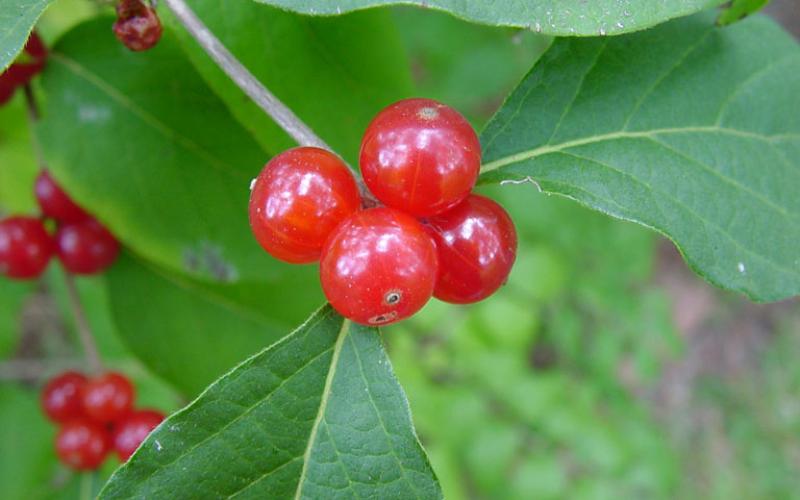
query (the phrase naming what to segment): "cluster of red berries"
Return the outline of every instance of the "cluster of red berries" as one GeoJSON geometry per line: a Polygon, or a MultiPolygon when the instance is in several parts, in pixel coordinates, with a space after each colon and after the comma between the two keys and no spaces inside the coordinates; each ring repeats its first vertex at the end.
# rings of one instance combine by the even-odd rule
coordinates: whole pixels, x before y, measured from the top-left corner
{"type": "Polygon", "coordinates": [[[42,217],[20,216],[10,216],[0,221],[0,274],[15,279],[35,279],[43,273],[53,255],[57,255],[64,268],[70,273],[84,275],[100,273],[112,264],[118,255],[120,246],[115,237],[102,225],[71,199],[46,171],[41,171],[35,182],[35,195],[42,212],[42,217]],[[54,221],[57,227],[54,235],[50,234],[46,223],[48,219],[54,221]]]}
{"type": "Polygon", "coordinates": [[[128,48],[133,51],[146,51],[156,45],[162,36],[163,28],[154,8],[149,4],[148,0],[120,0],[116,8],[117,19],[113,26],[113,30],[117,38],[128,48]]]}
{"type": "Polygon", "coordinates": [[[46,47],[38,35],[34,31],[29,38],[24,48],[23,52],[11,66],[4,72],[0,76],[0,106],[9,101],[14,94],[17,88],[26,86],[34,76],[41,72],[45,65],[48,53],[46,47]]]}
{"type": "Polygon", "coordinates": [[[491,295],[506,281],[516,257],[517,237],[513,223],[503,208],[488,198],[471,194],[480,169],[481,153],[478,137],[464,117],[450,107],[430,99],[406,99],[383,109],[368,127],[361,145],[360,166],[365,183],[373,195],[385,206],[363,209],[356,180],[341,159],[326,150],[308,147],[295,148],[273,157],[253,183],[249,209],[250,224],[259,243],[273,256],[289,263],[308,263],[320,260],[321,285],[328,300],[343,316],[362,324],[383,325],[402,320],[420,310],[432,296],[447,302],[463,304],[479,301],[491,295]]]}
{"type": "Polygon", "coordinates": [[[59,458],[66,466],[79,471],[94,470],[101,465],[112,450],[116,453],[120,461],[125,462],[145,439],[149,433],[163,421],[164,415],[158,411],[146,409],[134,409],[135,389],[130,379],[113,371],[90,379],[78,372],[68,371],[53,378],[44,387],[41,394],[41,405],[47,417],[60,426],[55,442],[56,451],[59,458]]]}

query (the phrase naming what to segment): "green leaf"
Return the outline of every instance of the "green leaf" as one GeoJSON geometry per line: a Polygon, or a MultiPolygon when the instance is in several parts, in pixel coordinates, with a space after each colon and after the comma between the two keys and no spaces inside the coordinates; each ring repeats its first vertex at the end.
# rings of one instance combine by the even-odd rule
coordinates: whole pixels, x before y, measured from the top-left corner
{"type": "Polygon", "coordinates": [[[22,50],[36,21],[52,0],[0,0],[0,70],[5,70],[22,50]]]}
{"type": "Polygon", "coordinates": [[[128,246],[147,259],[194,276],[226,282],[278,279],[291,269],[270,258],[255,242],[246,219],[250,180],[260,171],[268,156],[230,114],[187,61],[172,33],[167,29],[157,48],[140,54],[129,51],[109,32],[112,19],[104,17],[76,26],[54,48],[42,82],[46,97],[43,120],[37,130],[49,165],[56,178],[75,199],[95,214],[128,246]]]}
{"type": "Polygon", "coordinates": [[[527,31],[510,28],[501,29],[466,22],[444,13],[407,7],[393,9],[393,17],[408,53],[418,94],[445,102],[459,110],[476,126],[485,124],[505,97],[521,79],[531,66],[548,48],[553,39],[527,31]]]}
{"type": "Polygon", "coordinates": [[[413,428],[405,395],[395,379],[377,330],[349,323],[326,305],[289,336],[239,365],[212,385],[191,404],[168,419],[151,434],[129,462],[116,473],[101,492],[100,498],[196,498],[200,497],[279,498],[441,498],[440,489],[413,428]]]}
{"type": "Polygon", "coordinates": [[[624,2],[616,0],[493,0],[342,0],[334,2],[327,0],[256,0],[261,2],[309,15],[335,15],[347,12],[381,6],[405,4],[445,11],[455,16],[477,23],[501,26],[510,26],[530,29],[547,34],[562,36],[585,35],[610,35],[639,30],[665,21],[672,18],[691,14],[710,6],[718,5],[725,0],[628,0],[624,2]]]}
{"type": "Polygon", "coordinates": [[[321,300],[316,275],[304,281],[298,276],[287,278],[285,282],[266,285],[211,285],[169,272],[128,254],[123,254],[107,273],[110,306],[116,327],[122,339],[135,355],[154,372],[177,387],[186,395],[193,396],[239,361],[273,343],[307,315],[307,311],[321,300]],[[285,291],[294,287],[304,290],[304,294],[295,300],[285,291]]]}
{"type": "MultiPolygon", "coordinates": [[[[192,2],[192,8],[222,42],[261,82],[284,102],[337,152],[355,165],[363,132],[375,114],[386,105],[409,95],[411,91],[411,81],[404,51],[389,13],[384,11],[362,12],[336,18],[319,19],[301,16],[247,1],[223,2],[216,0],[197,0],[192,2]]],[[[176,28],[184,47],[195,66],[241,122],[269,152],[279,152],[296,145],[272,120],[226,76],[184,29],[176,28]]],[[[168,9],[161,9],[166,20],[173,19],[168,9]]]]}
{"type": "Polygon", "coordinates": [[[55,469],[55,455],[53,447],[55,428],[43,417],[36,392],[26,391],[4,382],[0,387],[0,441],[5,452],[0,454],[0,497],[11,500],[37,498],[44,493],[55,469]]]}
{"type": "Polygon", "coordinates": [[[724,288],[740,291],[759,301],[779,300],[800,293],[800,197],[796,196],[800,180],[800,51],[796,42],[765,17],[756,17],[723,30],[714,26],[712,15],[701,15],[640,33],[612,39],[559,39],[514,92],[483,133],[484,159],[482,182],[534,180],[543,191],[563,195],[604,213],[651,227],[674,241],[692,268],[709,281],[724,288]]]}
{"type": "Polygon", "coordinates": [[[717,24],[724,26],[734,23],[758,11],[769,3],[769,0],[733,0],[730,6],[722,11],[717,20],[717,24]]]}
{"type": "Polygon", "coordinates": [[[0,210],[8,212],[21,213],[32,212],[36,206],[33,193],[33,183],[38,171],[38,167],[35,162],[22,92],[18,92],[16,96],[8,103],[0,108],[0,210]]]}

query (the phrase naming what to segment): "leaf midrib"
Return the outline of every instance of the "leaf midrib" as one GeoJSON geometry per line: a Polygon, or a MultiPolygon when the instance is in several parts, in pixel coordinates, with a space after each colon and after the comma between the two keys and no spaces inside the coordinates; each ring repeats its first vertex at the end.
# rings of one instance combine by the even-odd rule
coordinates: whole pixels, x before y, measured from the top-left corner
{"type": "Polygon", "coordinates": [[[351,323],[350,320],[344,319],[334,347],[330,368],[328,372],[323,390],[322,399],[310,433],[308,442],[303,455],[303,466],[298,481],[295,494],[295,500],[300,499],[305,479],[307,474],[309,461],[318,433],[319,427],[324,417],[329,399],[334,378],[336,373],[344,339],[348,336],[351,323]]]}
{"type": "Polygon", "coordinates": [[[593,135],[556,144],[548,144],[502,157],[484,164],[481,168],[481,174],[485,173],[516,163],[531,159],[551,153],[560,152],[567,149],[590,144],[629,138],[649,138],[654,139],[659,135],[687,133],[723,133],[736,136],[764,141],[771,143],[785,139],[800,139],[800,133],[792,133],[769,135],[759,134],[754,132],[726,127],[714,126],[691,126],[687,127],[664,128],[639,131],[619,131],[603,134],[593,135]]]}
{"type": "Polygon", "coordinates": [[[249,176],[207,151],[198,144],[180,133],[163,122],[149,112],[143,109],[108,82],[79,63],[64,54],[52,51],[49,56],[52,60],[61,64],[68,70],[97,88],[120,106],[139,118],[146,124],[166,137],[175,141],[185,149],[211,166],[218,170],[236,178],[249,180],[249,176]]]}

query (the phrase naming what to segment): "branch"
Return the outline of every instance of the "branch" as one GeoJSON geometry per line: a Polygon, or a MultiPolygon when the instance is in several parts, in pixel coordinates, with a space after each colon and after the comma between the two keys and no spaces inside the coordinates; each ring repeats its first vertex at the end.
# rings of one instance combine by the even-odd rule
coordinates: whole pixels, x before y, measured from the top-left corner
{"type": "MultiPolygon", "coordinates": [[[[203,23],[183,0],[164,0],[184,27],[205,51],[236,84],[243,91],[270,117],[301,146],[312,146],[334,151],[318,135],[251,74],[203,23]]],[[[354,176],[358,185],[364,207],[368,208],[379,204],[357,172],[354,176]]]]}
{"type": "Polygon", "coordinates": [[[182,24],[206,52],[237,85],[282,128],[299,144],[303,146],[313,146],[333,151],[321,138],[273,94],[260,83],[233,55],[203,23],[183,0],[164,0],[182,24]]]}
{"type": "Polygon", "coordinates": [[[66,359],[31,360],[23,359],[11,360],[0,363],[0,381],[37,381],[42,380],[54,373],[68,369],[74,369],[79,368],[80,364],[76,359],[66,359]]]}

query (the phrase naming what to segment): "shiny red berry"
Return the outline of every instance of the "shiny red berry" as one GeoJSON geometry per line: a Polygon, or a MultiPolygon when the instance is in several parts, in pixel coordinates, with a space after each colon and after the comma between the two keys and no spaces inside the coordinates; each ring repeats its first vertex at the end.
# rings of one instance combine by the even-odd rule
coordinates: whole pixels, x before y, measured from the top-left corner
{"type": "Polygon", "coordinates": [[[0,273],[8,277],[18,279],[30,279],[38,277],[45,269],[54,251],[54,246],[52,238],[48,233],[41,220],[32,217],[20,216],[13,216],[0,221],[0,273]]]}
{"type": "Polygon", "coordinates": [[[358,212],[352,216],[335,229],[323,249],[320,267],[321,282],[324,293],[334,308],[345,317],[362,324],[379,325],[394,323],[412,315],[424,306],[432,295],[437,273],[437,255],[433,240],[420,223],[408,215],[393,209],[381,207],[358,212]]]}
{"type": "Polygon", "coordinates": [[[103,226],[94,219],[87,219],[80,222],[62,225],[58,230],[55,236],[57,254],[65,269],[71,273],[86,275],[99,273],[109,267],[115,260],[119,252],[119,244],[115,237],[103,226]]]}
{"type": "Polygon", "coordinates": [[[72,469],[80,471],[88,471],[97,469],[105,459],[110,449],[110,437],[108,431],[101,425],[86,419],[76,419],[63,424],[56,437],[56,452],[61,462],[72,469]]]}
{"type": "Polygon", "coordinates": [[[34,192],[43,214],[61,223],[79,222],[90,217],[81,207],[74,202],[71,198],[54,180],[47,171],[42,171],[38,176],[34,185],[34,192]]]}
{"type": "Polygon", "coordinates": [[[301,147],[289,150],[271,159],[254,182],[249,205],[250,224],[258,242],[274,257],[290,263],[307,263],[319,260],[322,248],[327,238],[336,226],[360,208],[360,197],[354,177],[343,161],[328,151],[311,147],[301,147]]]}
{"type": "Polygon", "coordinates": [[[85,415],[97,422],[106,423],[113,422],[125,416],[131,411],[135,396],[135,391],[134,387],[127,377],[115,372],[110,372],[98,377],[90,379],[84,387],[81,395],[83,408],[85,415]]]}
{"type": "Polygon", "coordinates": [[[156,428],[164,419],[164,415],[157,411],[151,410],[139,410],[133,412],[114,424],[114,431],[112,437],[113,447],[119,458],[122,463],[126,461],[146,438],[152,430],[156,428]]]}
{"type": "Polygon", "coordinates": [[[87,379],[84,375],[73,371],[67,371],[50,380],[43,389],[41,395],[41,404],[45,413],[50,420],[63,423],[83,416],[81,393],[87,379]]]}
{"type": "Polygon", "coordinates": [[[493,294],[507,279],[516,257],[517,237],[513,222],[503,208],[494,201],[479,195],[470,195],[467,199],[449,211],[426,220],[428,227],[436,242],[439,258],[439,275],[433,295],[443,301],[460,304],[477,302],[493,294]]]}
{"type": "Polygon", "coordinates": [[[370,124],[363,138],[360,155],[360,166],[365,182],[373,194],[386,205],[420,217],[440,213],[454,206],[466,197],[474,186],[480,169],[481,150],[477,135],[465,118],[452,108],[431,99],[406,99],[389,106],[379,113],[370,124]]]}
{"type": "Polygon", "coordinates": [[[113,26],[113,30],[117,38],[129,49],[133,51],[142,51],[150,49],[157,44],[162,35],[163,29],[160,21],[154,9],[146,4],[141,0],[121,0],[117,7],[117,19],[113,26]]]}

